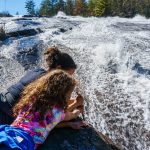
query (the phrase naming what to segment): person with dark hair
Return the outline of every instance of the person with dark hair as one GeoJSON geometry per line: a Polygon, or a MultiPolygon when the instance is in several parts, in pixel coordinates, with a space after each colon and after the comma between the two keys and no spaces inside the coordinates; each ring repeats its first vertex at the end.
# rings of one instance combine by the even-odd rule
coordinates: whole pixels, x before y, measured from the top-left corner
{"type": "Polygon", "coordinates": [[[48,68],[49,70],[59,68],[64,70],[68,72],[70,72],[71,69],[72,71],[71,75],[73,72],[74,74],[74,72],[77,67],[74,61],[70,55],[66,53],[62,52],[59,51],[57,47],[50,47],[52,48],[48,48],[46,52],[44,53],[46,62],[48,66],[48,68]]]}
{"type": "MultiPolygon", "coordinates": [[[[17,103],[21,93],[26,86],[30,83],[42,76],[47,72],[51,71],[55,69],[61,69],[70,74],[71,76],[75,71],[75,70],[77,67],[71,56],[69,54],[61,52],[57,47],[50,47],[52,48],[48,48],[46,52],[44,54],[48,69],[47,70],[41,69],[43,68],[38,68],[34,70],[30,71],[23,77],[19,80],[19,82],[9,87],[6,91],[6,92],[0,94],[0,125],[3,124],[11,124],[14,119],[14,117],[12,117],[12,113],[11,110],[15,103],[17,103]]],[[[69,105],[70,103],[68,105],[68,110],[73,109],[76,107],[77,107],[83,103],[83,100],[81,96],[79,95],[76,100],[76,102],[74,101],[72,101],[70,102],[75,104],[73,105],[69,105]]]]}

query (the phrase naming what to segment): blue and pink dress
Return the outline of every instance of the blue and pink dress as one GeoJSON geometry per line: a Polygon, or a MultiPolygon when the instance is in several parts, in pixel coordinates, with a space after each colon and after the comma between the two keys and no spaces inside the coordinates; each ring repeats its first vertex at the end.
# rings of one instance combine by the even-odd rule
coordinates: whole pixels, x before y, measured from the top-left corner
{"type": "Polygon", "coordinates": [[[47,138],[50,131],[59,123],[64,120],[65,115],[64,110],[63,110],[60,108],[55,106],[51,111],[47,111],[45,115],[43,120],[39,119],[41,118],[39,112],[31,113],[27,115],[24,118],[24,115],[25,111],[21,112],[15,120],[10,126],[8,125],[4,125],[0,126],[0,148],[1,150],[1,145],[4,146],[6,146],[12,148],[16,148],[15,150],[18,148],[18,150],[32,150],[36,149],[39,145],[43,144],[46,139],[47,138]],[[8,138],[3,138],[6,137],[8,138]]]}

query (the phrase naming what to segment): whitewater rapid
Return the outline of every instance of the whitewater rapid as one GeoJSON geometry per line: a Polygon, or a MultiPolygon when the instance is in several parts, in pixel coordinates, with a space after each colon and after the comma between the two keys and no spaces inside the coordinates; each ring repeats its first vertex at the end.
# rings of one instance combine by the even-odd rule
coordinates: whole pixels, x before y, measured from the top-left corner
{"type": "Polygon", "coordinates": [[[45,48],[54,45],[58,45],[61,50],[69,53],[75,60],[78,66],[76,73],[76,77],[81,81],[79,87],[81,92],[85,99],[85,119],[100,131],[108,136],[123,149],[128,150],[150,150],[150,76],[149,72],[150,68],[150,20],[138,15],[132,19],[128,19],[116,17],[101,18],[89,17],[91,18],[75,17],[71,17],[63,15],[59,15],[52,18],[32,18],[32,20],[14,21],[15,18],[0,18],[0,22],[4,22],[6,23],[5,27],[7,32],[31,28],[39,28],[44,31],[36,36],[26,37],[11,38],[0,44],[0,86],[1,84],[0,90],[3,90],[10,85],[18,80],[27,70],[22,64],[22,60],[27,56],[22,57],[18,59],[18,53],[28,50],[35,46],[38,50],[39,58],[35,61],[37,61],[30,69],[34,68],[37,66],[44,66],[42,55],[45,48]],[[64,29],[62,33],[60,29],[64,29]]]}

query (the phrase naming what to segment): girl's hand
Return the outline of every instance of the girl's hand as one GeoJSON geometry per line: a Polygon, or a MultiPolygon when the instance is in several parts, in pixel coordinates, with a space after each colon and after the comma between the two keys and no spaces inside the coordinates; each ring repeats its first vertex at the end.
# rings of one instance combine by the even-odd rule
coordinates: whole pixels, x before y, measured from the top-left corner
{"type": "Polygon", "coordinates": [[[74,109],[72,113],[73,113],[73,117],[76,118],[80,115],[80,110],[78,109],[74,109]]]}
{"type": "Polygon", "coordinates": [[[83,102],[84,100],[82,96],[80,95],[82,94],[78,94],[77,98],[76,99],[78,107],[79,106],[83,106],[83,102]]]}
{"type": "Polygon", "coordinates": [[[74,129],[83,129],[81,128],[89,125],[84,121],[77,121],[75,122],[67,122],[69,123],[69,127],[73,128],[74,129]]]}
{"type": "Polygon", "coordinates": [[[83,98],[79,93],[76,99],[74,99],[68,100],[67,104],[68,102],[67,106],[68,104],[67,109],[67,111],[71,112],[75,109],[79,109],[82,114],[83,112],[83,107],[84,109],[83,104],[83,98]]]}
{"type": "Polygon", "coordinates": [[[82,94],[78,94],[77,99],[76,97],[77,105],[77,110],[78,108],[83,115],[84,112],[84,107],[83,102],[84,100],[82,96],[80,95],[82,94]]]}
{"type": "Polygon", "coordinates": [[[74,119],[78,117],[80,113],[80,110],[76,109],[71,112],[66,112],[65,115],[64,121],[68,121],[74,119]]]}

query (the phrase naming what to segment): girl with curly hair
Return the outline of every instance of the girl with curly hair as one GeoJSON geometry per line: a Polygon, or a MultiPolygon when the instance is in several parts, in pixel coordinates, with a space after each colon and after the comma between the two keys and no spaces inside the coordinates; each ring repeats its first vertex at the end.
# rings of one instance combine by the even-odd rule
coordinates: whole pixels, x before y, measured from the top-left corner
{"type": "Polygon", "coordinates": [[[61,70],[55,70],[46,74],[28,85],[24,90],[19,101],[13,108],[13,113],[16,118],[11,125],[0,125],[0,150],[8,149],[7,150],[11,149],[20,150],[34,150],[45,141],[49,133],[56,125],[62,121],[67,121],[76,118],[80,113],[79,109],[75,109],[71,112],[67,112],[67,103],[71,96],[72,91],[73,91],[77,81],[68,74],[61,70]]]}

